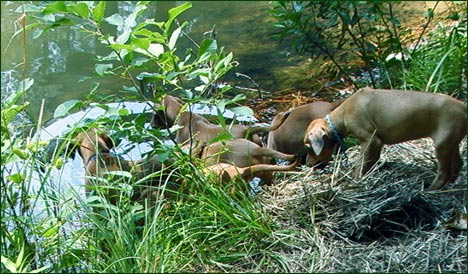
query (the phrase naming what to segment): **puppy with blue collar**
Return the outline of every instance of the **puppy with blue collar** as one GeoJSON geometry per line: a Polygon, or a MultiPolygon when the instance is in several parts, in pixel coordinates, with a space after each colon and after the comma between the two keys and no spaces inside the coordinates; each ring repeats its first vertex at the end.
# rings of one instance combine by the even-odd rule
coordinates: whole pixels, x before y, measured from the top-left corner
{"type": "Polygon", "coordinates": [[[309,157],[324,160],[329,160],[335,151],[329,148],[342,142],[342,138],[349,135],[353,136],[360,142],[362,162],[359,169],[360,175],[365,175],[379,159],[382,147],[386,144],[394,144],[422,138],[429,137],[433,140],[438,166],[437,176],[427,190],[438,190],[447,184],[456,180],[463,165],[459,149],[459,143],[467,134],[467,104],[447,95],[416,91],[394,90],[363,88],[352,95],[338,107],[330,113],[326,119],[315,119],[308,125],[304,139],[305,145],[309,147],[309,157]]]}

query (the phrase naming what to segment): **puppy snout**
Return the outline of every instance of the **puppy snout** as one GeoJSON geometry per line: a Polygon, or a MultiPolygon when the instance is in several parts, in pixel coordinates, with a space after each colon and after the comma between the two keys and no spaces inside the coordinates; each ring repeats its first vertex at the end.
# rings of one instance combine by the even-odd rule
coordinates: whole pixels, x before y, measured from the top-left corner
{"type": "Polygon", "coordinates": [[[307,137],[304,141],[304,143],[305,147],[310,148],[311,147],[311,143],[309,139],[307,137]]]}
{"type": "Polygon", "coordinates": [[[310,148],[311,148],[312,140],[311,141],[312,137],[310,132],[307,134],[306,135],[304,139],[304,143],[305,147],[310,148]]]}

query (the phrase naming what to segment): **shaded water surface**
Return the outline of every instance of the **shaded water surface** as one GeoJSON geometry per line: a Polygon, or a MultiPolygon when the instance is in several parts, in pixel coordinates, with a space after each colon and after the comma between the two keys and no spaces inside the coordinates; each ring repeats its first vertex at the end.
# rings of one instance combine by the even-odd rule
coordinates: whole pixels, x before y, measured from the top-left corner
{"type": "MultiPolygon", "coordinates": [[[[219,46],[225,47],[225,52],[233,52],[234,59],[240,63],[224,80],[235,86],[254,88],[253,83],[246,78],[236,76],[236,73],[245,74],[258,84],[263,92],[264,100],[260,103],[267,103],[272,98],[282,95],[288,95],[288,99],[284,101],[275,99],[273,103],[282,104],[297,98],[299,104],[304,102],[304,98],[321,98],[333,100],[333,97],[323,93],[320,89],[327,83],[317,77],[321,70],[320,63],[314,62],[306,57],[297,55],[288,48],[288,41],[280,41],[271,37],[277,30],[273,25],[275,21],[269,13],[271,6],[270,1],[192,1],[193,6],[178,19],[189,22],[188,33],[196,41],[201,41],[205,32],[216,29],[216,37],[219,46]]],[[[45,103],[43,120],[50,120],[56,107],[65,101],[73,99],[84,99],[90,92],[95,81],[101,83],[97,93],[99,99],[111,94],[115,95],[124,85],[131,86],[130,81],[111,77],[95,78],[84,81],[85,78],[94,76],[94,67],[97,55],[107,55],[108,50],[92,37],[71,28],[59,28],[35,39],[32,30],[28,32],[24,41],[21,35],[11,38],[20,27],[19,20],[21,13],[15,12],[23,2],[11,1],[1,1],[1,20],[2,30],[1,45],[2,95],[10,94],[17,80],[25,77],[34,78],[35,84],[26,96],[26,100],[32,102],[29,111],[34,120],[39,114],[39,107],[43,98],[45,103]],[[25,60],[26,66],[21,65],[25,60]]],[[[144,14],[148,18],[154,18],[158,21],[164,21],[168,10],[182,3],[182,1],[154,1],[144,14]]],[[[106,16],[116,13],[126,16],[130,13],[134,4],[130,1],[109,1],[106,16]]],[[[258,97],[257,92],[246,93],[250,100],[247,103],[260,113],[262,104],[252,104],[258,97]]],[[[422,1],[411,4],[418,13],[429,5],[422,1]]],[[[273,107],[270,111],[269,116],[282,109],[273,107]]],[[[233,92],[246,92],[235,88],[233,92]]],[[[414,13],[408,12],[407,20],[414,13]]]]}
{"type": "MultiPolygon", "coordinates": [[[[20,35],[12,39],[12,34],[20,28],[18,21],[21,14],[16,11],[22,2],[2,1],[2,37],[1,41],[2,55],[1,61],[2,71],[2,94],[10,94],[15,82],[25,76],[34,79],[35,83],[26,99],[31,102],[30,112],[33,118],[38,116],[41,99],[45,100],[44,120],[50,120],[55,109],[62,102],[72,99],[84,99],[91,89],[93,82],[101,82],[98,95],[114,94],[125,85],[130,86],[130,81],[121,79],[108,77],[83,81],[86,77],[94,76],[94,67],[96,55],[105,55],[108,51],[94,38],[76,30],[68,28],[60,28],[46,33],[38,38],[33,38],[33,32],[28,32],[24,41],[20,35]],[[24,55],[26,66],[22,66],[24,55]]],[[[201,41],[203,33],[215,27],[218,44],[225,47],[225,51],[234,53],[234,58],[239,62],[239,66],[235,68],[225,80],[233,84],[249,88],[253,87],[252,82],[245,78],[235,76],[235,71],[250,76],[264,91],[264,96],[281,91],[301,87],[305,89],[307,85],[299,81],[296,86],[291,84],[288,76],[281,72],[290,67],[292,72],[298,70],[294,67],[305,58],[297,56],[293,57],[285,45],[270,37],[275,31],[268,10],[271,4],[266,1],[235,1],[231,2],[219,1],[213,2],[195,1],[192,8],[180,17],[180,21],[189,21],[189,35],[196,41],[201,41]]],[[[157,1],[144,14],[149,18],[155,18],[159,21],[165,20],[167,10],[179,4],[177,1],[157,1]]],[[[108,2],[108,17],[111,13],[128,14],[133,4],[128,1],[108,2]]],[[[257,96],[256,92],[249,95],[249,97],[257,96]]]]}

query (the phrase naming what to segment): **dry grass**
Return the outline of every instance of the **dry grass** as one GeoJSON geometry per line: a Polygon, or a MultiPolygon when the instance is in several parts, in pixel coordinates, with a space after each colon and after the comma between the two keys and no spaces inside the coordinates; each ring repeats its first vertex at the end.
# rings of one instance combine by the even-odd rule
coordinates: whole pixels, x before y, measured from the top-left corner
{"type": "MultiPolygon", "coordinates": [[[[353,147],[348,150],[348,163],[340,157],[321,173],[310,168],[304,168],[295,174],[283,177],[280,183],[268,188],[261,196],[262,202],[273,217],[284,229],[297,230],[302,237],[300,242],[288,250],[283,250],[282,256],[289,259],[291,271],[310,272],[467,272],[467,259],[466,254],[467,244],[466,231],[448,229],[445,224],[458,210],[466,214],[466,162],[457,181],[447,186],[442,191],[426,192],[422,190],[429,185],[435,177],[436,163],[432,143],[428,138],[391,146],[385,147],[380,160],[374,170],[366,178],[354,179],[351,175],[358,161],[359,147],[353,147]]],[[[466,159],[466,140],[462,143],[463,151],[463,158],[466,159]]]]}

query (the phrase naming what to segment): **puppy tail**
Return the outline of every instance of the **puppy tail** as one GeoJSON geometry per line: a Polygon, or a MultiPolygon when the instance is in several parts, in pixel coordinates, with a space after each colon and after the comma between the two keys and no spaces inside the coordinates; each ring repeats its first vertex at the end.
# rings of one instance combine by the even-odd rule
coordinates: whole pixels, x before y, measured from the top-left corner
{"type": "Polygon", "coordinates": [[[296,160],[297,156],[292,154],[287,154],[271,149],[263,147],[261,147],[253,151],[255,157],[265,157],[275,159],[279,159],[288,161],[292,161],[296,160]]]}
{"type": "Polygon", "coordinates": [[[263,172],[282,172],[294,170],[299,163],[300,162],[300,158],[296,156],[296,160],[292,163],[288,165],[280,165],[266,164],[262,164],[254,165],[243,168],[240,170],[241,176],[244,180],[247,178],[251,177],[258,173],[263,172]]]}

